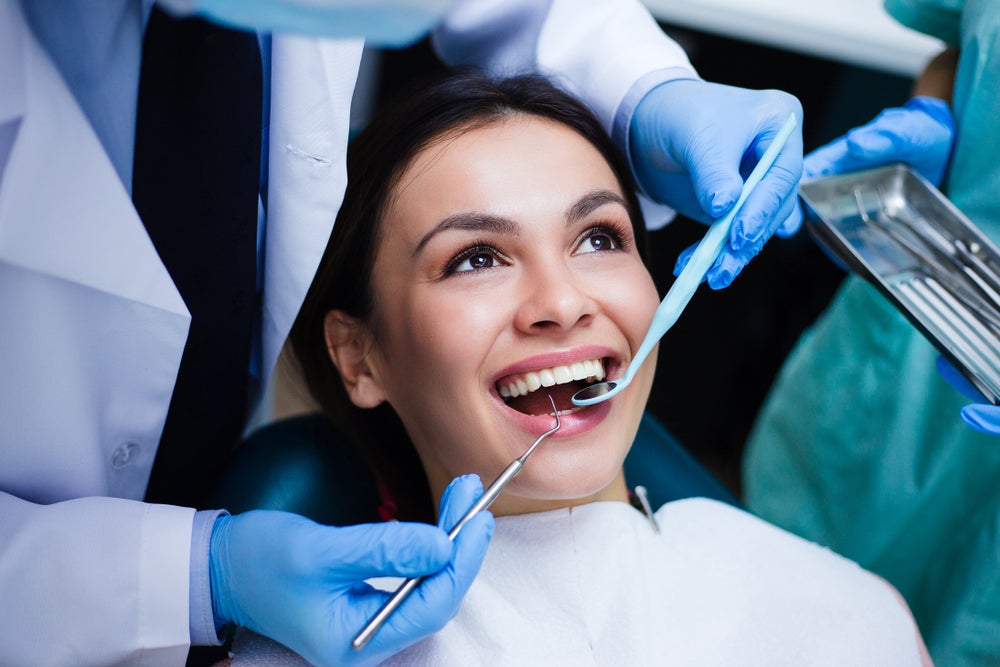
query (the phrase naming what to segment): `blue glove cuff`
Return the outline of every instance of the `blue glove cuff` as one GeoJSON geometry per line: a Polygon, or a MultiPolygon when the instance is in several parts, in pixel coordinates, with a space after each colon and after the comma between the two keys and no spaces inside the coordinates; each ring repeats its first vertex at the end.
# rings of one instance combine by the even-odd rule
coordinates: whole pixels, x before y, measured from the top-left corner
{"type": "Polygon", "coordinates": [[[209,546],[209,580],[213,614],[216,630],[220,631],[230,622],[234,620],[225,611],[228,601],[226,593],[227,588],[223,580],[225,578],[219,560],[225,561],[228,556],[228,536],[232,517],[227,513],[217,517],[213,524],[209,546]]]}
{"type": "Polygon", "coordinates": [[[949,130],[951,134],[955,133],[956,127],[953,115],[949,105],[944,101],[938,98],[927,96],[918,96],[910,99],[904,104],[904,108],[918,110],[922,111],[932,117],[949,130]]]}

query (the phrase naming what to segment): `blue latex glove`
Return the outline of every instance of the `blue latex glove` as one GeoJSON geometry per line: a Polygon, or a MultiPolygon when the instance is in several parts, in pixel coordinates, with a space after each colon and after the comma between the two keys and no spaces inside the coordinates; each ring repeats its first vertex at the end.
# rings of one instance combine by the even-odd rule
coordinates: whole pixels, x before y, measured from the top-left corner
{"type": "Polygon", "coordinates": [[[158,0],[159,4],[174,13],[184,15],[197,14],[215,22],[243,30],[257,30],[267,32],[284,32],[335,38],[353,38],[364,37],[370,45],[397,48],[414,43],[427,34],[439,21],[444,12],[456,0],[314,0],[158,0]]]}
{"type": "Polygon", "coordinates": [[[968,405],[963,408],[960,413],[962,419],[970,426],[982,432],[993,435],[1000,435],[1000,406],[996,406],[986,403],[986,398],[956,369],[943,357],[937,357],[937,368],[940,374],[955,388],[968,398],[980,403],[968,405]]]}
{"type": "MultiPolygon", "coordinates": [[[[709,224],[724,215],[740,196],[743,182],[792,111],[802,121],[801,103],[792,95],[774,90],[759,91],[693,80],[674,80],[654,88],[640,102],[630,123],[629,151],[638,182],[647,194],[693,219],[709,224]]],[[[727,286],[774,233],[789,237],[801,227],[802,214],[796,193],[802,166],[801,122],[771,169],[734,218],[729,244],[707,274],[708,284],[715,290],[727,286]]],[[[675,275],[684,267],[693,249],[689,249],[678,258],[675,275]]]]}
{"type": "MultiPolygon", "coordinates": [[[[477,574],[492,536],[494,521],[490,512],[481,512],[466,524],[453,545],[444,529],[424,524],[392,522],[338,528],[322,526],[295,514],[271,511],[255,511],[217,519],[211,538],[209,559],[213,606],[218,621],[232,622],[278,641],[316,665],[373,665],[442,628],[457,612],[462,599],[477,574]],[[408,577],[429,575],[361,651],[355,651],[349,644],[389,595],[363,583],[365,579],[381,576],[408,577]]],[[[484,491],[477,475],[466,475],[453,481],[442,496],[440,507],[440,526],[452,527],[484,491]]]]}
{"type": "Polygon", "coordinates": [[[935,185],[939,185],[943,179],[951,152],[955,133],[954,119],[947,103],[934,97],[914,97],[902,107],[885,109],[874,120],[863,126],[850,130],[847,134],[812,152],[805,158],[803,173],[805,178],[834,174],[895,162],[904,162],[935,185]]]}

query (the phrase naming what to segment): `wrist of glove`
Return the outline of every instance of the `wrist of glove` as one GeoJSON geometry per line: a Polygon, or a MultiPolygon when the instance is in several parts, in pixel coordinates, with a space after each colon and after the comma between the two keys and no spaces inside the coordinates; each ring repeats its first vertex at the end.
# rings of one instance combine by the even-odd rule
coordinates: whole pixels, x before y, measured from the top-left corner
{"type": "MultiPolygon", "coordinates": [[[[775,90],[759,91],[687,79],[667,82],[650,91],[636,108],[629,127],[629,151],[638,183],[650,197],[667,204],[686,216],[708,224],[723,216],[740,196],[743,183],[791,112],[801,118],[801,105],[794,96],[775,90]]],[[[802,215],[796,194],[802,166],[802,135],[798,127],[769,171],[735,216],[728,245],[706,275],[710,287],[717,289],[727,286],[773,234],[789,236],[801,227],[802,215]]],[[[685,253],[674,271],[679,273],[690,254],[685,253]]]]}
{"type": "Polygon", "coordinates": [[[803,175],[808,178],[841,173],[897,162],[904,162],[935,185],[940,185],[946,172],[955,136],[955,121],[948,104],[942,100],[931,97],[914,97],[901,107],[885,109],[873,120],[866,125],[850,130],[847,134],[812,152],[805,157],[803,175]]]}
{"type": "MultiPolygon", "coordinates": [[[[485,556],[494,525],[492,514],[483,511],[467,523],[453,544],[443,528],[424,524],[392,522],[345,527],[323,526],[298,515],[273,511],[255,511],[217,519],[211,536],[209,562],[213,608],[217,622],[237,624],[282,643],[315,665],[347,665],[374,664],[442,628],[455,615],[485,556]],[[427,577],[362,650],[354,651],[349,642],[390,595],[363,582],[374,577],[417,577],[427,577]]],[[[470,475],[453,480],[441,498],[440,525],[451,527],[483,493],[478,476],[470,475]]]]}
{"type": "Polygon", "coordinates": [[[944,379],[967,398],[978,402],[966,406],[959,412],[963,421],[971,427],[979,431],[992,435],[1000,435],[1000,406],[991,405],[987,402],[985,397],[952,365],[943,357],[937,357],[937,369],[944,379]]]}

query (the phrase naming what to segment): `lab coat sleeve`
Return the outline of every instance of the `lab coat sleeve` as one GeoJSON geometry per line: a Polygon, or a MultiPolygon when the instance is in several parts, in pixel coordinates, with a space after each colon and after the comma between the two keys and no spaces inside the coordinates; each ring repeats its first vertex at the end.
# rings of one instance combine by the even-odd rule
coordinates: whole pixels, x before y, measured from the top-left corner
{"type": "Polygon", "coordinates": [[[189,645],[188,601],[190,546],[194,510],[111,498],[82,498],[45,505],[34,504],[0,492],[0,658],[0,663],[16,665],[184,665],[189,645]]]}
{"type": "Polygon", "coordinates": [[[476,65],[499,77],[532,72],[549,76],[559,85],[584,101],[593,109],[609,132],[618,138],[622,129],[614,126],[626,124],[642,95],[658,84],[678,78],[698,78],[682,48],[665,34],[645,7],[636,0],[460,0],[434,32],[432,41],[440,57],[451,65],[476,65]]]}

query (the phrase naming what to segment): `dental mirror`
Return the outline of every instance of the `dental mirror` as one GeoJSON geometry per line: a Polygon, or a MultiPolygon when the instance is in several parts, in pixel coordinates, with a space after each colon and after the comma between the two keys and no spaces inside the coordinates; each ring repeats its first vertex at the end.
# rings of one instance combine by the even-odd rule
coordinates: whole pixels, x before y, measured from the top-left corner
{"type": "Polygon", "coordinates": [[[661,338],[677,320],[699,286],[708,270],[716,260],[727,244],[735,215],[775,161],[797,124],[796,117],[792,113],[782,126],[745,182],[737,201],[724,216],[713,223],[655,312],[650,328],[623,376],[616,380],[595,383],[576,392],[571,399],[574,406],[589,406],[608,400],[628,387],[646,358],[661,338]]]}

